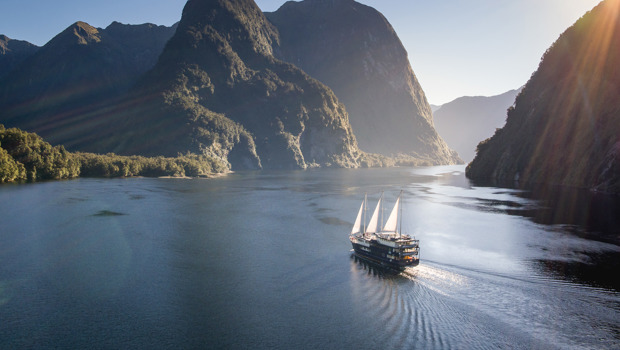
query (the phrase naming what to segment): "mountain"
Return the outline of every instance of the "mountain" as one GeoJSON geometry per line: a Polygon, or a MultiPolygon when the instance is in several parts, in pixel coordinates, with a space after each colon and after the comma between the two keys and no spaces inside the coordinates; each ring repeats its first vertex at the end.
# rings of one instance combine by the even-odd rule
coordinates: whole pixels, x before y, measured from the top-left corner
{"type": "Polygon", "coordinates": [[[9,72],[17,65],[37,51],[39,47],[26,41],[15,40],[11,39],[4,35],[0,35],[0,79],[9,72]]]}
{"type": "Polygon", "coordinates": [[[438,105],[430,104],[431,112],[433,113],[440,108],[441,108],[441,105],[438,105]]]}
{"type": "Polygon", "coordinates": [[[83,22],[77,22],[56,36],[46,44],[16,66],[0,80],[0,121],[9,127],[16,126],[27,130],[36,132],[54,144],[65,143],[71,148],[75,143],[76,135],[83,135],[98,127],[97,123],[84,119],[88,112],[104,107],[109,99],[123,94],[136,82],[139,77],[154,65],[166,42],[173,34],[176,27],[166,27],[149,24],[139,25],[125,25],[115,22],[105,29],[95,28],[83,22]]]}
{"type": "Polygon", "coordinates": [[[280,41],[278,31],[268,20],[252,0],[188,0],[176,33],[168,42],[155,67],[143,77],[127,99],[106,119],[123,122],[120,134],[114,129],[106,139],[111,141],[107,147],[121,154],[174,155],[187,152],[217,156],[230,162],[234,169],[279,168],[302,168],[333,165],[349,167],[360,166],[361,155],[349,123],[347,112],[331,90],[293,65],[276,59],[272,51],[280,41]]]}
{"type": "Polygon", "coordinates": [[[441,106],[433,112],[434,122],[435,127],[440,136],[466,161],[471,161],[474,157],[477,144],[493,135],[496,129],[504,126],[507,110],[513,103],[520,89],[516,89],[496,96],[484,97],[485,96],[461,97],[456,99],[441,106]]]}
{"type": "Polygon", "coordinates": [[[568,185],[620,193],[620,65],[620,0],[607,0],[602,2],[563,33],[545,54],[538,68],[516,99],[514,107],[509,109],[505,126],[497,131],[491,138],[480,143],[475,159],[469,164],[466,174],[473,179],[491,178],[512,180],[517,178],[522,182],[568,185]]]}
{"type": "MultiPolygon", "coordinates": [[[[335,39],[321,43],[320,37],[309,38],[309,47],[330,49],[347,44],[346,30],[359,28],[350,45],[358,51],[346,57],[341,49],[314,73],[309,69],[299,69],[290,55],[296,27],[277,29],[278,15],[296,3],[285,4],[269,21],[252,0],[193,0],[187,2],[181,22],[172,28],[149,25],[133,26],[113,23],[105,29],[95,28],[83,22],[76,22],[15,67],[0,80],[0,123],[37,133],[53,144],[64,144],[68,149],[90,152],[173,156],[190,153],[216,157],[236,169],[281,168],[303,168],[319,166],[357,167],[378,164],[447,164],[461,161],[455,151],[451,151],[433,128],[430,108],[409,64],[405,50],[388,22],[375,10],[352,1],[331,1],[348,26],[338,26],[338,19],[326,12],[335,39]],[[324,79],[331,72],[343,70],[342,81],[324,79]],[[368,151],[384,154],[370,154],[359,150],[357,140],[361,140],[368,151]],[[355,113],[352,122],[339,95],[355,113]],[[355,123],[359,137],[355,137],[351,122],[355,123]],[[317,74],[323,83],[308,74],[317,74]],[[383,155],[397,156],[390,160],[383,155]]],[[[324,8],[329,2],[315,0],[302,3],[324,8]]],[[[313,62],[322,62],[315,50],[313,62]]]]}
{"type": "Polygon", "coordinates": [[[406,154],[423,159],[432,164],[449,164],[461,162],[456,153],[450,149],[434,129],[431,110],[424,93],[408,61],[407,53],[391,25],[379,12],[374,9],[351,0],[307,0],[298,2],[288,1],[273,13],[266,13],[267,17],[277,28],[280,34],[279,46],[275,46],[275,56],[296,65],[331,88],[348,111],[351,125],[362,150],[387,155],[406,154]]]}

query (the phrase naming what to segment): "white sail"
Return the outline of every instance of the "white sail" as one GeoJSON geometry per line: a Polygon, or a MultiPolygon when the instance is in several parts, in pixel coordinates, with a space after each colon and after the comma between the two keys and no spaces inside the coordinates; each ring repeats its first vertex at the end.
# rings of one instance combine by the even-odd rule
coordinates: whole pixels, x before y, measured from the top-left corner
{"type": "Polygon", "coordinates": [[[362,215],[364,204],[364,202],[362,202],[356,219],[352,229],[351,234],[353,234],[361,232],[362,215]]]}
{"type": "Polygon", "coordinates": [[[380,198],[369,222],[368,225],[366,232],[369,233],[374,233],[378,232],[379,228],[379,213],[381,205],[382,198],[380,198]]]}
{"type": "Polygon", "coordinates": [[[396,232],[397,230],[398,219],[400,203],[400,196],[399,196],[392,211],[387,220],[384,226],[383,231],[388,232],[396,232]]]}

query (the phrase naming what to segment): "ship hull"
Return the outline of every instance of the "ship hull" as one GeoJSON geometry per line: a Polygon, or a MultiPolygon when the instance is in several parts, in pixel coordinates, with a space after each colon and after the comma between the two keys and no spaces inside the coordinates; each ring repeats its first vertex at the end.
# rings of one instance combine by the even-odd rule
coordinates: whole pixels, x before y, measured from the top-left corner
{"type": "Polygon", "coordinates": [[[375,243],[368,246],[369,247],[352,242],[353,249],[356,256],[360,258],[384,267],[402,271],[407,267],[411,266],[411,267],[419,265],[419,258],[405,259],[394,259],[387,257],[388,253],[388,247],[375,243]]]}

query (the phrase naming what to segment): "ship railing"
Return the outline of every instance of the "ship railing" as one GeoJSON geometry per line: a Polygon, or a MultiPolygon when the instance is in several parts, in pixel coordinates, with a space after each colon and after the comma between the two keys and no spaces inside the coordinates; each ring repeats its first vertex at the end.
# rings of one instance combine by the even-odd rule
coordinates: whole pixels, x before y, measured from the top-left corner
{"type": "Polygon", "coordinates": [[[370,246],[370,244],[368,240],[363,238],[352,236],[351,237],[351,242],[368,247],[370,246]]]}
{"type": "Polygon", "coordinates": [[[377,241],[382,244],[386,246],[392,247],[394,248],[398,248],[401,246],[396,242],[384,239],[380,237],[377,237],[377,241]]]}

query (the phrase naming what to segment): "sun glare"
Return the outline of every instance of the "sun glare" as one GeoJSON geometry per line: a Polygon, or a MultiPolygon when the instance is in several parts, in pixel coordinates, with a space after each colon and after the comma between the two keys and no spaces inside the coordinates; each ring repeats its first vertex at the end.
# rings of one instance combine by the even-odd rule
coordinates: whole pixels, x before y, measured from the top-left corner
{"type": "Polygon", "coordinates": [[[547,164],[550,169],[556,166],[565,167],[561,164],[550,164],[565,161],[572,163],[571,167],[566,167],[566,172],[587,172],[590,165],[589,160],[581,156],[584,146],[596,152],[601,150],[601,140],[607,140],[609,131],[605,129],[607,101],[615,98],[609,84],[609,74],[617,74],[616,63],[620,56],[618,41],[619,37],[618,18],[620,14],[620,0],[610,0],[602,3],[591,11],[597,16],[585,16],[566,32],[560,38],[549,51],[540,67],[539,79],[546,79],[551,76],[552,85],[540,82],[537,86],[545,86],[553,88],[539,91],[546,103],[544,115],[555,116],[544,123],[542,134],[524,174],[533,174],[540,171],[538,164],[547,164]]]}

